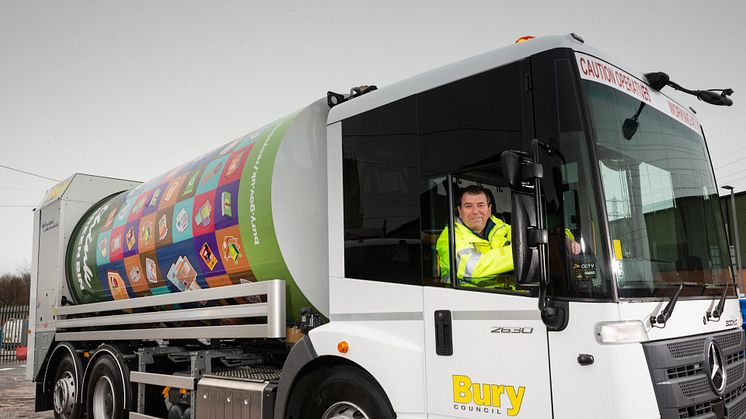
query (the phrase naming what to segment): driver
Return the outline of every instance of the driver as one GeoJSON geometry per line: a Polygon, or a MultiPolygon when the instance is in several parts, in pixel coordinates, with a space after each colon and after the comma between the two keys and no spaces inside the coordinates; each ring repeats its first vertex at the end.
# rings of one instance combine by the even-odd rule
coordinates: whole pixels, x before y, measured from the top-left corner
{"type": "MultiPolygon", "coordinates": [[[[482,287],[501,285],[494,282],[496,276],[513,270],[513,263],[510,225],[492,215],[492,204],[486,190],[482,186],[470,185],[460,190],[459,202],[457,208],[458,216],[454,221],[455,246],[457,269],[457,277],[460,282],[482,287]]],[[[445,279],[450,277],[449,240],[448,227],[446,227],[437,239],[436,248],[439,260],[440,278],[445,279]]],[[[581,246],[569,234],[567,240],[568,249],[573,255],[581,252],[581,246]]]]}

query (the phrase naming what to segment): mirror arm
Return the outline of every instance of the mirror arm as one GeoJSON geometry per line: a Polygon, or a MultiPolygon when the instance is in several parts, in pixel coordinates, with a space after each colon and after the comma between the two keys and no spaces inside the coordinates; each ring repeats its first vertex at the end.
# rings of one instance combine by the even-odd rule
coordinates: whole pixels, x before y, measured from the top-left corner
{"type": "Polygon", "coordinates": [[[533,139],[531,144],[533,159],[533,165],[527,165],[527,171],[533,175],[534,183],[534,190],[536,210],[536,225],[531,234],[534,244],[538,251],[539,269],[539,296],[538,307],[541,313],[542,319],[547,323],[551,322],[557,315],[557,310],[548,305],[547,290],[549,283],[547,261],[547,253],[548,234],[545,227],[544,220],[544,208],[542,204],[541,194],[541,190],[543,174],[543,167],[539,161],[539,148],[542,142],[538,139],[533,139]]]}

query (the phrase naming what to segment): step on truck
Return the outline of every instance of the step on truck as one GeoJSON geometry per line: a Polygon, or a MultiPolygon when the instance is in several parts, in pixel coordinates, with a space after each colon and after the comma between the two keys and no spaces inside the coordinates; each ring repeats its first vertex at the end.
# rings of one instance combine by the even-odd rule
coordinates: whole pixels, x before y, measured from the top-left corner
{"type": "MultiPolygon", "coordinates": [[[[636,74],[573,34],[532,39],[454,63],[385,87],[361,86],[322,99],[144,183],[76,173],[49,191],[35,213],[28,376],[36,382],[36,411],[52,410],[56,418],[326,418],[721,418],[746,418],[744,334],[717,187],[703,131],[693,111],[660,92],[680,88],[710,103],[729,105],[731,91],[686,90],[663,73],[636,74]]],[[[86,155],[115,160],[131,154],[126,144],[101,144],[86,155]]]]}

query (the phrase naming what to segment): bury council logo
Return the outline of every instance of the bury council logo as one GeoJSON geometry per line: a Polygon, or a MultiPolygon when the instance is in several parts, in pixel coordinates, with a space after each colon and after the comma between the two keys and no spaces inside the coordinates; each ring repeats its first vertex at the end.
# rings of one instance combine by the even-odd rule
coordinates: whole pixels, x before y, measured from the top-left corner
{"type": "Polygon", "coordinates": [[[461,412],[473,412],[487,414],[502,415],[506,413],[509,417],[517,416],[520,412],[522,403],[526,390],[526,386],[517,386],[505,384],[481,383],[475,381],[470,377],[466,375],[452,375],[453,395],[453,410],[461,412]]]}

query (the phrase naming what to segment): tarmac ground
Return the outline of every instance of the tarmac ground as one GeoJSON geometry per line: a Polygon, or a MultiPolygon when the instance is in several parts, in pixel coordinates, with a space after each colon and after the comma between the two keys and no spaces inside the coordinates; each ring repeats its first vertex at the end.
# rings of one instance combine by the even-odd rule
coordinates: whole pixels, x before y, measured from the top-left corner
{"type": "Polygon", "coordinates": [[[25,373],[26,367],[25,363],[16,363],[8,365],[0,365],[0,418],[6,419],[29,418],[53,418],[53,411],[39,412],[35,412],[34,407],[35,387],[34,383],[25,378],[25,373]]]}

